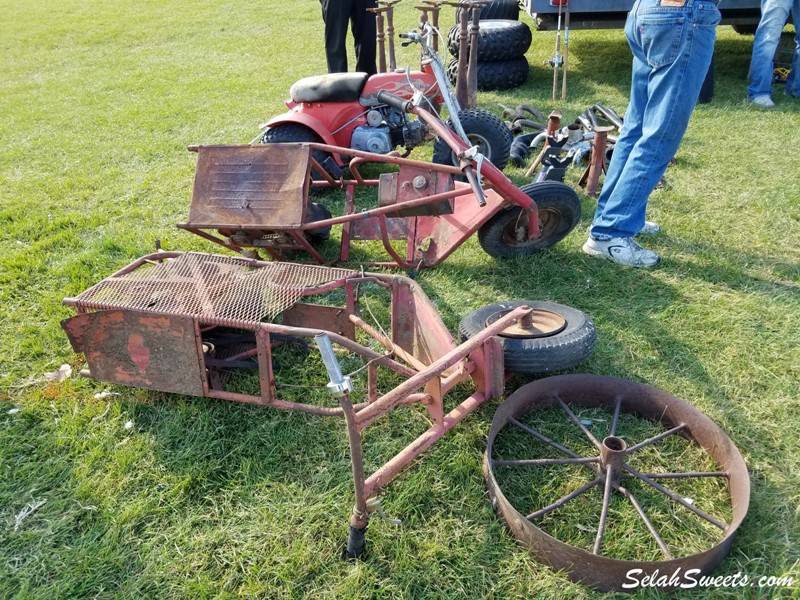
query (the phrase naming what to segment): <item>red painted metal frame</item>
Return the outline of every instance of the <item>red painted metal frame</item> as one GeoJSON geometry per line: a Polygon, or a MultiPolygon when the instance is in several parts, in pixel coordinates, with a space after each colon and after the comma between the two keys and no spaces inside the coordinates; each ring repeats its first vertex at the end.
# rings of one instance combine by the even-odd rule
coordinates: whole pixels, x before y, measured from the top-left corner
{"type": "MultiPolygon", "coordinates": [[[[495,335],[531,312],[525,307],[517,308],[462,344],[456,344],[428,297],[415,281],[399,275],[357,272],[351,275],[305,291],[305,299],[337,289],[345,291],[345,306],[334,307],[303,303],[286,310],[301,310],[294,318],[309,321],[309,327],[248,320],[133,310],[100,301],[66,298],[64,303],[75,308],[78,314],[61,322],[76,352],[84,352],[89,366],[82,374],[110,382],[170,392],[209,397],[319,415],[345,417],[352,454],[356,503],[351,525],[364,528],[369,517],[365,500],[379,492],[415,459],[486,400],[501,395],[504,381],[503,352],[495,335]],[[354,405],[346,394],[337,408],[278,399],[272,366],[271,335],[281,335],[311,339],[323,331],[333,344],[368,361],[368,387],[363,401],[354,405]],[[396,408],[407,404],[423,404],[431,417],[431,426],[370,476],[363,472],[361,431],[396,408]],[[210,367],[204,341],[210,333],[222,327],[255,333],[256,348],[217,362],[257,355],[260,392],[259,396],[221,389],[218,367],[210,367]],[[358,315],[360,288],[369,283],[387,289],[391,297],[391,338],[377,331],[358,315]],[[444,396],[456,385],[470,379],[475,383],[476,391],[445,414],[444,396]],[[377,391],[381,371],[387,369],[406,378],[404,382],[380,396],[377,391]],[[355,341],[355,327],[387,348],[383,354],[355,341]],[[354,327],[345,326],[345,317],[354,327]]],[[[140,258],[108,278],[131,274],[138,269],[181,257],[181,252],[162,252],[140,258]]],[[[274,263],[233,258],[251,271],[274,263]]]]}
{"type": "MultiPolygon", "coordinates": [[[[480,165],[483,192],[479,200],[471,183],[453,182],[451,187],[437,182],[435,194],[426,195],[413,192],[410,174],[427,175],[438,182],[454,175],[471,174],[478,166],[472,159],[462,158],[462,167],[448,166],[403,158],[396,153],[378,154],[318,143],[303,144],[274,144],[246,146],[189,147],[201,154],[189,222],[176,225],[237,252],[250,248],[265,250],[272,258],[282,260],[285,249],[305,250],[320,264],[327,262],[305,237],[304,232],[331,226],[342,226],[341,247],[338,260],[348,261],[352,242],[361,239],[380,240],[391,260],[364,263],[370,265],[409,268],[434,267],[444,260],[506,204],[517,205],[528,213],[528,233],[530,240],[540,234],[536,203],[509,180],[497,167],[487,160],[480,165]],[[229,218],[230,210],[221,211],[228,220],[213,219],[214,210],[197,210],[196,204],[205,201],[197,192],[204,165],[204,153],[225,151],[234,156],[251,156],[282,151],[275,147],[282,147],[297,160],[299,147],[305,148],[309,175],[312,167],[324,177],[310,183],[311,188],[345,190],[345,214],[318,221],[280,222],[282,211],[275,212],[272,225],[266,226],[260,218],[249,221],[253,210],[242,210],[242,216],[233,224],[229,218]],[[354,202],[355,189],[359,187],[379,187],[381,180],[364,178],[358,168],[365,163],[393,164],[401,167],[395,183],[397,202],[359,211],[354,202]],[[348,165],[352,178],[336,180],[312,158],[316,151],[350,158],[348,165]],[[391,241],[406,239],[405,257],[393,248],[391,241]],[[277,233],[281,236],[282,243],[263,242],[264,235],[277,233]],[[453,212],[444,215],[438,208],[445,202],[451,203],[453,212]],[[192,214],[202,215],[203,221],[191,221],[192,214]],[[244,240],[236,236],[236,232],[243,234],[244,240]]],[[[407,109],[423,121],[460,156],[469,147],[437,117],[425,110],[408,103],[407,109]]],[[[303,210],[308,200],[305,189],[303,199],[289,193],[290,202],[303,202],[303,210]]],[[[294,206],[286,213],[299,214],[294,206]]],[[[390,175],[383,185],[393,182],[390,175]]]]}

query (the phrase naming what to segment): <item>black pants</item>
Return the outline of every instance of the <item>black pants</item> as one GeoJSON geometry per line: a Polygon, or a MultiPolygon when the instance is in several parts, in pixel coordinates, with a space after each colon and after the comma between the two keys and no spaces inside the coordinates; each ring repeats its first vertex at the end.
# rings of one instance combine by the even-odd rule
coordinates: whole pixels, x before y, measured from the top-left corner
{"type": "Polygon", "coordinates": [[[325,24],[325,45],[328,68],[329,73],[347,72],[347,62],[346,39],[348,23],[352,22],[352,31],[355,42],[356,64],[356,71],[372,74],[377,73],[376,60],[376,22],[375,15],[366,9],[376,7],[376,0],[320,0],[322,8],[322,13],[325,24]]]}

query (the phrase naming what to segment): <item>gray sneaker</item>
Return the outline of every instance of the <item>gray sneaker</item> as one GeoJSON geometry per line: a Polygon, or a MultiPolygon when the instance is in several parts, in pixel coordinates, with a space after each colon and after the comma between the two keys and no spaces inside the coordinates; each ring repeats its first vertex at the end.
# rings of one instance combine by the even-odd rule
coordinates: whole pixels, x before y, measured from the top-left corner
{"type": "Polygon", "coordinates": [[[622,265],[636,267],[652,267],[660,261],[660,256],[655,252],[643,248],[631,238],[613,238],[606,241],[596,240],[590,237],[581,249],[587,254],[605,258],[622,265]]]}
{"type": "Polygon", "coordinates": [[[749,100],[758,107],[767,109],[776,107],[774,103],[769,95],[761,95],[753,97],[749,100]]]}
{"type": "Polygon", "coordinates": [[[661,228],[657,223],[650,221],[645,221],[642,227],[636,235],[655,235],[661,232],[661,228]]]}

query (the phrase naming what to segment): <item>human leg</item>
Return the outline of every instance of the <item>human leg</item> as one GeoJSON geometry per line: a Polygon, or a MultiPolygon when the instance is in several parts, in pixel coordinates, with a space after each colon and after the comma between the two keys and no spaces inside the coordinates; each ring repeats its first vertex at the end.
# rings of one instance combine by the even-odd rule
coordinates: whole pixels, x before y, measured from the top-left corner
{"type": "MultiPolygon", "coordinates": [[[[780,39],[781,33],[786,23],[793,4],[792,0],[761,0],[761,18],[754,37],[750,71],[750,84],[747,89],[747,97],[752,99],[764,96],[771,96],[773,75],[773,61],[780,39]]],[[[793,3],[797,5],[797,0],[793,3]]]]}
{"type": "Polygon", "coordinates": [[[594,239],[627,238],[639,233],[643,225],[648,198],[679,146],[698,96],[713,53],[716,25],[719,21],[719,12],[712,3],[689,0],[686,6],[667,11],[655,0],[641,0],[629,33],[631,46],[634,53],[634,82],[646,87],[646,99],[641,115],[641,133],[621,166],[613,189],[599,203],[591,231],[594,239]]]}
{"type": "Polygon", "coordinates": [[[794,0],[792,7],[792,14],[795,30],[795,46],[789,75],[787,79],[785,93],[792,96],[800,97],[800,74],[797,69],[800,69],[800,0],[794,0]]]}
{"type": "Polygon", "coordinates": [[[347,72],[346,35],[350,16],[352,0],[321,0],[323,18],[325,25],[325,46],[328,69],[329,73],[347,72]]]}
{"type": "Polygon", "coordinates": [[[376,15],[366,10],[377,7],[376,0],[358,0],[353,3],[351,11],[352,31],[355,43],[356,61],[356,71],[365,72],[371,75],[377,73],[376,58],[376,15]]]}
{"type": "MultiPolygon", "coordinates": [[[[606,205],[616,189],[632,149],[642,134],[642,123],[643,115],[647,102],[647,78],[649,74],[649,68],[634,53],[632,71],[632,77],[630,99],[624,118],[623,125],[612,155],[598,200],[591,235],[599,239],[613,237],[613,232],[609,234],[602,234],[599,229],[606,220],[604,216],[606,205]],[[594,224],[598,224],[598,230],[594,230],[594,224]]],[[[634,43],[636,24],[636,12],[639,5],[637,2],[628,16],[625,27],[626,36],[630,44],[634,43]]]]}

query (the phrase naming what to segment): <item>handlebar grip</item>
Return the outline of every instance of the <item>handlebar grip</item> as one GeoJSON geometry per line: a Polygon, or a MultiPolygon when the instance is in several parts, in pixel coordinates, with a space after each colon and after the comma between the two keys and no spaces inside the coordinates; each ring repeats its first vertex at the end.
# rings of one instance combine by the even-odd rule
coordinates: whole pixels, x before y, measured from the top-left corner
{"type": "Polygon", "coordinates": [[[477,177],[471,165],[468,166],[464,167],[463,171],[472,189],[479,206],[483,208],[486,204],[486,199],[477,177]]]}
{"type": "Polygon", "coordinates": [[[411,100],[406,100],[385,90],[380,90],[377,95],[377,100],[382,103],[398,109],[405,112],[410,112],[412,105],[411,100]]]}

